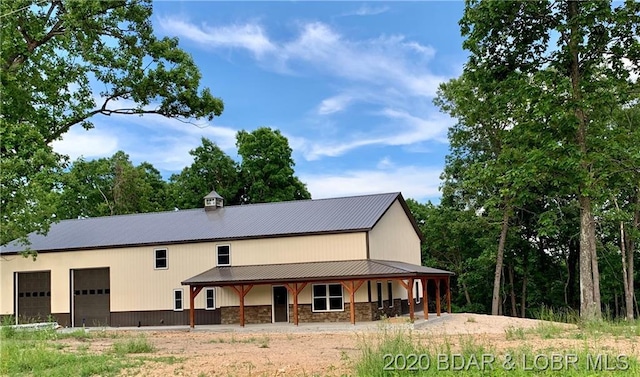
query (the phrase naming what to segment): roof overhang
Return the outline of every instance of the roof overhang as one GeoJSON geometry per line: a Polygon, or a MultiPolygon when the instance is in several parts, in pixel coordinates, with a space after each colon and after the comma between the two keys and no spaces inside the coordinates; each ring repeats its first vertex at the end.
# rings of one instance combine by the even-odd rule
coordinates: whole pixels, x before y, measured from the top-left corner
{"type": "Polygon", "coordinates": [[[397,261],[362,259],[358,260],[296,263],[261,265],[215,267],[182,282],[182,285],[197,286],[219,286],[277,284],[303,282],[325,282],[357,280],[394,279],[445,278],[455,275],[451,272],[397,261]]]}

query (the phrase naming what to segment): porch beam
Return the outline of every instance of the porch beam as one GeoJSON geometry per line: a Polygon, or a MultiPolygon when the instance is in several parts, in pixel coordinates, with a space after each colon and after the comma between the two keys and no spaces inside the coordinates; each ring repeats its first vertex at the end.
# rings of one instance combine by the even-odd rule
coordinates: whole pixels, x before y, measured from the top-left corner
{"type": "Polygon", "coordinates": [[[203,288],[202,286],[198,286],[194,287],[193,286],[189,286],[190,298],[190,311],[189,315],[190,321],[190,328],[194,328],[195,326],[195,297],[200,293],[203,288]]]}

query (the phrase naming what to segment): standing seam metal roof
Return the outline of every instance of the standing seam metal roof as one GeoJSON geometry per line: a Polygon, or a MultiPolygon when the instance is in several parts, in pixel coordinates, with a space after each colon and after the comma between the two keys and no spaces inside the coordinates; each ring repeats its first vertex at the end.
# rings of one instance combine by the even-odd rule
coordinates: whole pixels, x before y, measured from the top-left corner
{"type": "Polygon", "coordinates": [[[363,278],[400,276],[398,277],[431,275],[442,276],[449,276],[454,274],[448,271],[396,261],[364,259],[357,260],[277,264],[222,267],[215,267],[182,282],[183,285],[208,285],[213,286],[230,285],[244,283],[263,283],[295,281],[319,281],[344,278],[352,279],[363,278]]]}
{"type": "MultiPolygon", "coordinates": [[[[370,230],[397,198],[407,209],[400,192],[349,197],[230,206],[210,211],[202,209],[103,217],[61,221],[52,225],[48,233],[44,235],[33,233],[29,234],[30,249],[37,251],[56,251],[133,246],[149,244],[161,244],[268,237],[321,233],[331,233],[370,230]]],[[[1,249],[0,253],[13,253],[23,251],[26,247],[14,241],[1,249]]]]}

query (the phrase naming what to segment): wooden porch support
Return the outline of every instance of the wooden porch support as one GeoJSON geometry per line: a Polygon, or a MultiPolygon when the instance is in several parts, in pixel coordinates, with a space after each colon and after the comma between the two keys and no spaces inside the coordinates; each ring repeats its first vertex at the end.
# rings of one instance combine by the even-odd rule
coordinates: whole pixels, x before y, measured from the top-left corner
{"type": "Polygon", "coordinates": [[[235,286],[231,286],[232,289],[238,294],[240,302],[240,326],[244,327],[245,323],[245,322],[244,299],[246,295],[253,287],[253,285],[240,285],[239,288],[235,286]]]}
{"type": "Polygon", "coordinates": [[[450,314],[451,314],[451,296],[450,281],[450,277],[448,276],[446,281],[447,283],[447,313],[450,314]]]}
{"type": "Polygon", "coordinates": [[[440,286],[441,278],[439,278],[435,280],[436,282],[436,312],[438,317],[441,316],[441,299],[440,286]]]}
{"type": "Polygon", "coordinates": [[[400,284],[406,289],[407,289],[408,297],[409,309],[410,319],[413,323],[414,319],[415,305],[414,303],[413,294],[414,278],[409,278],[407,283],[403,280],[399,280],[400,284]]]}
{"type": "Polygon", "coordinates": [[[422,286],[423,290],[423,315],[425,320],[428,320],[428,294],[427,285],[429,280],[425,277],[421,277],[422,286]]]}
{"type": "Polygon", "coordinates": [[[194,287],[193,286],[189,286],[190,298],[190,311],[189,315],[190,321],[190,327],[193,328],[195,327],[195,298],[200,292],[203,288],[202,286],[198,286],[194,287]]]}
{"type": "Polygon", "coordinates": [[[343,281],[341,283],[343,287],[347,290],[350,296],[350,315],[351,323],[355,326],[355,292],[361,287],[365,280],[359,280],[355,281],[351,280],[347,282],[343,281]]]}
{"type": "Polygon", "coordinates": [[[293,285],[287,283],[285,286],[290,293],[292,294],[294,302],[293,303],[294,325],[298,326],[299,322],[298,305],[298,296],[301,291],[306,287],[307,283],[306,282],[299,285],[297,284],[299,283],[293,283],[293,285]]]}

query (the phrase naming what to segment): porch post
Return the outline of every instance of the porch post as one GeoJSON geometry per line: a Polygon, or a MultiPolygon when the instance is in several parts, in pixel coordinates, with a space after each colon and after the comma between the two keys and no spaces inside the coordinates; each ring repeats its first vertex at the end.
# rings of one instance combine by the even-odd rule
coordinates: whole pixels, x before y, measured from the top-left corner
{"type": "Polygon", "coordinates": [[[244,299],[246,295],[253,287],[253,285],[247,285],[249,286],[242,285],[241,284],[239,289],[235,286],[231,286],[232,289],[238,294],[240,303],[240,308],[239,306],[240,311],[239,316],[240,314],[240,326],[244,327],[245,323],[245,316],[244,299]]]}
{"type": "Polygon", "coordinates": [[[451,314],[451,297],[450,280],[450,276],[448,276],[447,279],[447,310],[448,314],[451,314]]]}
{"type": "Polygon", "coordinates": [[[342,286],[349,292],[350,298],[350,319],[352,324],[355,325],[355,292],[361,287],[365,280],[358,280],[357,283],[353,280],[350,280],[348,285],[345,281],[341,282],[342,286]]]}
{"type": "Polygon", "coordinates": [[[200,292],[203,288],[204,287],[200,286],[195,287],[189,286],[190,298],[190,311],[189,315],[190,321],[190,327],[193,328],[195,327],[195,298],[200,292]]]}
{"type": "Polygon", "coordinates": [[[298,326],[299,322],[298,305],[298,296],[302,289],[306,287],[307,283],[306,282],[298,286],[298,283],[294,283],[293,286],[292,286],[287,283],[285,286],[289,292],[293,295],[293,303],[294,325],[298,326]]]}
{"type": "Polygon", "coordinates": [[[428,279],[425,277],[421,277],[423,296],[423,311],[424,319],[428,321],[428,294],[427,287],[428,279]]]}
{"type": "Polygon", "coordinates": [[[441,317],[441,303],[440,284],[441,278],[438,278],[434,281],[436,281],[436,310],[438,318],[440,315],[441,317]]]}
{"type": "Polygon", "coordinates": [[[401,285],[407,290],[408,296],[409,312],[411,321],[414,321],[414,307],[413,292],[414,278],[409,278],[407,283],[402,279],[398,280],[401,285]]]}

